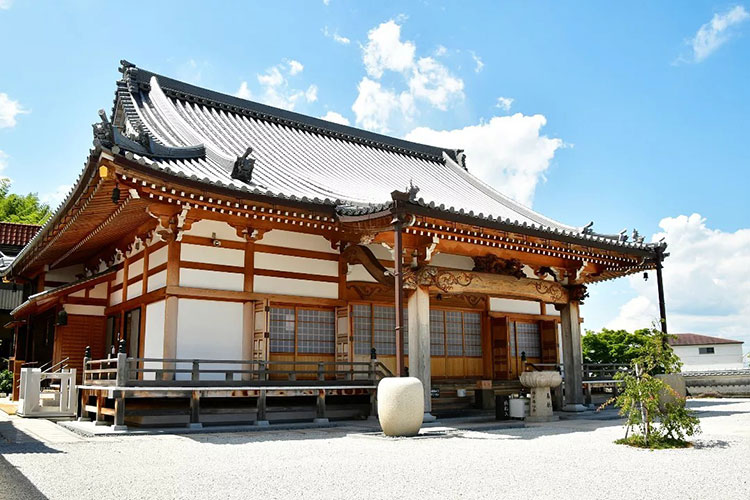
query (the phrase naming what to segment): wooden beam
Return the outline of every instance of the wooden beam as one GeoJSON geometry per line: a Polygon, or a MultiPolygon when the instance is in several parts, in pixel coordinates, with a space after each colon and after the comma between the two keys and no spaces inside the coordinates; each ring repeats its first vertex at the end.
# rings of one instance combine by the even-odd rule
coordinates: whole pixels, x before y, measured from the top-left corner
{"type": "Polygon", "coordinates": [[[525,300],[534,300],[557,304],[564,304],[568,302],[568,291],[562,284],[552,281],[524,278],[517,278],[505,275],[456,270],[431,266],[427,266],[407,273],[405,280],[405,288],[414,289],[418,286],[428,286],[431,292],[440,293],[465,293],[484,294],[495,297],[514,298],[525,300]]]}

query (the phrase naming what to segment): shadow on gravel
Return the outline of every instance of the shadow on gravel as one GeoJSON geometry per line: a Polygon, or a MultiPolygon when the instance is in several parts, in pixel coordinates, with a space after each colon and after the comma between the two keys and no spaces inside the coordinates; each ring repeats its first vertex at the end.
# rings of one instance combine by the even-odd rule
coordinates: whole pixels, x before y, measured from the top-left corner
{"type": "Polygon", "coordinates": [[[37,438],[14,427],[10,421],[0,422],[0,455],[35,453],[63,453],[58,450],[49,447],[43,442],[37,439],[37,438]]]}
{"type": "Polygon", "coordinates": [[[730,445],[727,441],[719,440],[697,440],[693,442],[693,447],[696,449],[725,449],[730,447],[730,445]]]}
{"type": "MultiPolygon", "coordinates": [[[[687,406],[692,409],[715,406],[720,406],[733,405],[747,403],[747,399],[742,400],[724,399],[718,400],[714,399],[710,400],[692,399],[688,399],[687,406]]],[[[744,413],[742,410],[737,413],[744,413]]]]}
{"type": "Polygon", "coordinates": [[[0,453],[0,499],[29,500],[46,500],[47,498],[14,466],[10,463],[0,453]]]}

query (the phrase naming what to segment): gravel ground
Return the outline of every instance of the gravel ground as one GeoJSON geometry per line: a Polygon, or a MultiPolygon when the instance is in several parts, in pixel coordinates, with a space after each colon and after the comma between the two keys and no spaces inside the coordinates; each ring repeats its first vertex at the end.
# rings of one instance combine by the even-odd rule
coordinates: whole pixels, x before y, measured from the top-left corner
{"type": "Polygon", "coordinates": [[[0,454],[49,499],[94,498],[160,499],[179,498],[224,499],[324,498],[329,499],[381,498],[609,498],[750,499],[750,399],[740,400],[694,400],[689,405],[699,411],[704,431],[692,449],[645,451],[612,444],[623,432],[620,421],[577,419],[519,429],[489,430],[461,430],[457,422],[445,421],[453,428],[433,428],[428,436],[409,439],[387,439],[355,426],[309,430],[208,434],[101,437],[54,443],[0,443],[0,454]]]}

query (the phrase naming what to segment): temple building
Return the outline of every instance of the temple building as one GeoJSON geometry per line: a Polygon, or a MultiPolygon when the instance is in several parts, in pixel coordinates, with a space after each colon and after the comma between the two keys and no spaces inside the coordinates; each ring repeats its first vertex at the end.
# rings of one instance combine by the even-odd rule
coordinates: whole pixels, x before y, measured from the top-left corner
{"type": "Polygon", "coordinates": [[[369,393],[377,376],[410,374],[423,380],[427,412],[458,395],[505,390],[530,366],[564,364],[565,407],[575,410],[583,403],[579,305],[587,295],[587,285],[660,267],[665,245],[644,243],[643,237],[597,234],[590,225],[569,227],[521,205],[470,174],[470,151],[414,143],[337,124],[211,91],[149,72],[123,60],[111,114],[102,111],[94,129],[94,143],[83,170],[66,200],[5,271],[5,278],[34,290],[13,312],[15,335],[12,360],[16,375],[25,364],[64,363],[78,370],[83,412],[124,425],[147,423],[148,406],[175,396],[175,411],[194,424],[221,420],[215,401],[247,400],[249,420],[266,421],[266,397],[317,397],[317,416],[324,419],[325,399],[369,393]]]}

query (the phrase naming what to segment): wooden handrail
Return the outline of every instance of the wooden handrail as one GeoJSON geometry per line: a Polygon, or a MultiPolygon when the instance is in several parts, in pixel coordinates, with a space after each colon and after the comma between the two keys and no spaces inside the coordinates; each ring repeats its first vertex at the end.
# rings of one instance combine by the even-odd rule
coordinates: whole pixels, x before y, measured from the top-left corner
{"type": "Polygon", "coordinates": [[[95,360],[84,359],[83,385],[123,386],[181,386],[225,385],[229,386],[279,383],[268,378],[274,376],[286,376],[289,382],[306,384],[311,383],[306,378],[314,380],[319,384],[324,385],[330,382],[330,377],[336,378],[335,383],[353,383],[364,380],[374,383],[385,377],[394,375],[382,362],[372,359],[368,362],[356,361],[295,361],[261,360],[190,359],[174,358],[128,358],[121,352],[117,358],[95,360]],[[209,368],[219,364],[235,366],[209,368]],[[217,375],[223,375],[224,380],[215,380],[217,375]],[[147,367],[148,362],[159,365],[147,367]],[[153,374],[153,378],[146,378],[146,374],[153,374]],[[239,375],[241,379],[235,380],[235,375],[239,375]],[[304,380],[297,381],[298,375],[304,380]]]}

